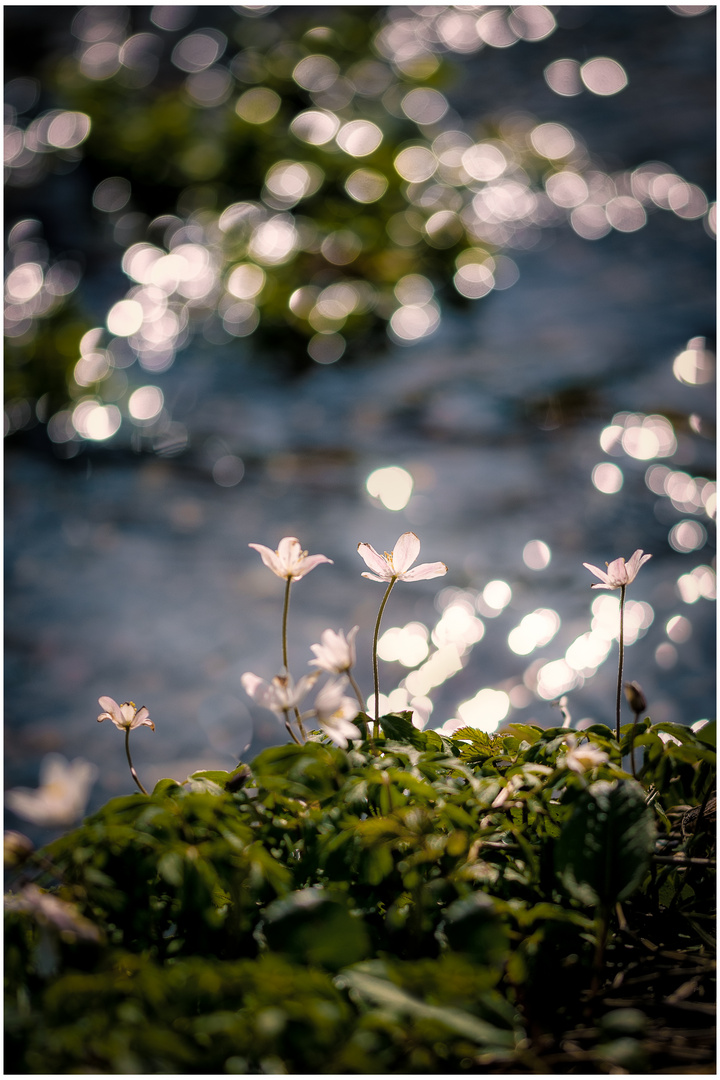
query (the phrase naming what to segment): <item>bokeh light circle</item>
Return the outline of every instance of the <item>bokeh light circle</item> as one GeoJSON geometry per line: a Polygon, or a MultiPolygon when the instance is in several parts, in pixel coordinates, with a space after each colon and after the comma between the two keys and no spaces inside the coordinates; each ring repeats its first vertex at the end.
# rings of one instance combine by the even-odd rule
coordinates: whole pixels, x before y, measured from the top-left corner
{"type": "Polygon", "coordinates": [[[600,96],[608,96],[613,95],[623,90],[628,83],[627,75],[623,67],[616,61],[607,57],[596,57],[584,63],[580,69],[580,78],[589,91],[600,96]]]}

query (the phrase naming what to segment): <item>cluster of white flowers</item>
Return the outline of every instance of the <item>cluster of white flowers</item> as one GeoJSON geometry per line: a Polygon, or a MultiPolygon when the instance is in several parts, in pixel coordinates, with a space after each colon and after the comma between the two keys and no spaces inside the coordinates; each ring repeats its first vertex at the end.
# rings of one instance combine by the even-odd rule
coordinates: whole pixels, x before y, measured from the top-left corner
{"type": "MultiPolygon", "coordinates": [[[[291,713],[295,715],[301,733],[304,720],[314,719],[325,735],[344,749],[351,739],[362,739],[362,732],[353,721],[364,708],[361,696],[352,680],[351,670],[356,662],[355,637],[360,627],[354,626],[347,634],[341,629],[323,631],[320,643],[310,646],[316,657],[308,662],[319,670],[294,681],[287,670],[274,677],[269,683],[250,671],[242,675],[242,685],[251,698],[283,719],[291,733],[291,713]],[[333,676],[319,689],[312,709],[303,714],[299,712],[300,705],[323,671],[333,676]],[[356,700],[345,692],[350,684],[356,690],[356,700]]],[[[414,533],[408,531],[399,538],[392,552],[381,555],[368,542],[358,544],[358,552],[372,573],[364,572],[362,576],[388,585],[388,591],[398,580],[411,581],[425,580],[447,573],[447,567],[441,562],[422,564],[411,569],[419,553],[420,541],[414,533]]],[[[296,537],[285,537],[280,541],[277,551],[257,543],[248,545],[260,553],[263,563],[278,577],[285,580],[287,584],[300,579],[321,563],[333,563],[329,558],[321,554],[309,556],[296,537]]]]}
{"type": "MultiPolygon", "coordinates": [[[[325,736],[342,748],[364,735],[355,721],[365,720],[362,695],[351,673],[356,661],[357,624],[348,631],[327,629],[322,632],[320,642],[310,647],[315,657],[307,662],[317,669],[294,681],[287,668],[286,624],[290,585],[323,563],[333,564],[324,554],[308,555],[296,537],[283,537],[276,550],[254,542],[248,546],[259,552],[265,566],[287,583],[283,619],[283,670],[268,682],[250,671],[240,677],[245,691],[261,707],[273,712],[284,721],[294,741],[301,742],[292,726],[294,719],[300,735],[305,738],[304,721],[314,719],[325,736]],[[299,707],[323,673],[331,676],[318,690],[311,709],[302,714],[299,707]],[[346,692],[352,687],[354,698],[346,692]]],[[[17,815],[42,827],[71,825],[83,815],[98,767],[79,758],[71,763],[54,753],[43,759],[39,789],[15,788],[6,794],[6,803],[17,815]]],[[[358,543],[358,552],[368,568],[361,576],[388,585],[376,621],[373,648],[376,712],[374,734],[378,733],[377,705],[378,697],[377,643],[381,617],[391,591],[397,581],[409,582],[433,579],[447,573],[447,565],[438,561],[414,566],[421,547],[417,535],[408,531],[398,538],[392,552],[381,554],[367,542],[358,543]]],[[[137,786],[147,795],[132,765],[129,749],[129,733],[142,725],[155,729],[147,708],[128,701],[119,704],[112,698],[104,695],[98,699],[103,711],[97,718],[99,722],[109,719],[118,730],[124,731],[128,763],[137,786]]],[[[634,580],[641,566],[652,557],[638,548],[627,563],[623,557],[606,564],[606,571],[588,563],[582,564],[601,580],[594,589],[621,589],[621,644],[622,640],[622,603],[626,586],[634,580]]],[[[579,745],[571,733],[567,738],[567,751],[556,763],[580,775],[608,762],[608,754],[589,743],[579,745]]],[[[625,693],[636,716],[646,707],[644,696],[637,683],[625,683],[625,693]]],[[[511,797],[522,778],[513,778],[492,803],[495,807],[511,797]]],[[[619,740],[619,708],[622,672],[622,643],[618,679],[617,728],[619,740]]]]}

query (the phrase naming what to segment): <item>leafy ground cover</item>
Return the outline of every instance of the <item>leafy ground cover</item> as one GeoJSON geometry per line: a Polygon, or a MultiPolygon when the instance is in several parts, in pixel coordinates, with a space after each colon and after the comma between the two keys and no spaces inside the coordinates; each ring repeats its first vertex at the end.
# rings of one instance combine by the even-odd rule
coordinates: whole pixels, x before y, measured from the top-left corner
{"type": "Polygon", "coordinates": [[[643,720],[622,728],[620,741],[602,724],[577,732],[512,724],[495,735],[464,727],[450,737],[414,728],[407,713],[381,717],[381,735],[338,748],[317,732],[304,743],[272,747],[232,773],[197,772],[183,783],[163,779],[150,794],[115,798],[80,826],[35,854],[17,848],[6,921],[6,1068],[15,1073],[714,1073],[714,826],[715,724],[693,729],[643,720]]]}

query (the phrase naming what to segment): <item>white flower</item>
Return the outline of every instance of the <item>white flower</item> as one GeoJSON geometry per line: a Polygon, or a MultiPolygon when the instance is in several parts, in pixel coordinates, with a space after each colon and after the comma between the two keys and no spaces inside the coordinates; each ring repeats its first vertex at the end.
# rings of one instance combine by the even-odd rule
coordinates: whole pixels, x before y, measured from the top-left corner
{"type": "Polygon", "coordinates": [[[97,718],[99,723],[109,718],[119,730],[132,730],[139,726],[148,726],[154,731],[154,723],[150,720],[147,708],[144,706],[138,709],[134,702],[128,701],[119,705],[115,700],[107,696],[99,697],[98,702],[105,711],[97,718]]]}
{"type": "Polygon", "coordinates": [[[399,538],[392,552],[381,555],[368,543],[361,542],[358,546],[358,552],[372,573],[363,572],[362,576],[378,582],[391,582],[395,580],[412,581],[427,580],[447,573],[447,567],[443,562],[426,563],[410,569],[420,551],[420,541],[414,533],[408,531],[399,538]]]}
{"type": "Polygon", "coordinates": [[[557,759],[557,767],[565,767],[579,774],[605,764],[609,759],[609,755],[590,743],[585,743],[578,745],[576,739],[572,736],[568,736],[567,740],[568,750],[567,754],[557,759]]]}
{"type": "Polygon", "coordinates": [[[98,774],[98,768],[93,764],[77,757],[71,764],[59,754],[49,754],[44,757],[40,767],[40,787],[36,789],[18,788],[6,792],[6,804],[18,816],[36,825],[45,827],[68,826],[81,818],[85,810],[91,788],[98,774]]]}
{"type": "Polygon", "coordinates": [[[345,748],[349,740],[362,738],[362,733],[351,721],[358,713],[357,701],[343,693],[347,682],[345,678],[328,681],[318,692],[315,702],[315,711],[319,725],[327,736],[340,747],[345,748]]]}
{"type": "Polygon", "coordinates": [[[601,584],[594,583],[591,588],[598,589],[615,589],[630,584],[635,578],[641,566],[652,557],[650,553],[643,555],[642,549],[637,549],[627,564],[623,558],[619,558],[607,565],[607,572],[591,564],[585,563],[582,564],[601,580],[601,584]]]}
{"type": "Polygon", "coordinates": [[[309,556],[307,552],[302,550],[299,540],[293,537],[285,537],[280,542],[276,552],[264,545],[252,543],[248,545],[259,552],[264,564],[277,576],[284,579],[299,580],[321,563],[328,563],[332,564],[332,560],[321,554],[309,556]]]}
{"type": "Polygon", "coordinates": [[[535,788],[542,786],[543,780],[554,771],[550,767],[537,763],[524,764],[522,772],[513,774],[508,780],[506,786],[502,788],[491,804],[491,808],[497,808],[501,806],[526,784],[535,788]]]}
{"type": "Polygon", "coordinates": [[[356,624],[346,636],[341,629],[337,633],[330,629],[326,629],[321,635],[321,643],[312,645],[311,650],[315,655],[315,659],[310,661],[309,664],[329,673],[340,674],[352,668],[356,661],[355,638],[359,628],[356,624]]]}
{"type": "Polygon", "coordinates": [[[279,715],[286,715],[291,710],[297,707],[299,703],[313,685],[321,673],[315,672],[303,677],[295,684],[289,674],[276,675],[269,683],[249,671],[242,675],[241,680],[243,686],[248,695],[261,706],[270,710],[279,715]]]}
{"type": "Polygon", "coordinates": [[[75,904],[43,891],[32,883],[24,886],[18,894],[11,894],[5,897],[6,910],[31,912],[41,924],[54,927],[64,939],[72,941],[83,940],[97,942],[101,940],[103,934],[96,925],[82,915],[75,904]]]}
{"type": "Polygon", "coordinates": [[[520,789],[522,788],[524,780],[522,774],[516,774],[508,779],[507,783],[496,796],[491,804],[491,808],[499,808],[520,789]]]}

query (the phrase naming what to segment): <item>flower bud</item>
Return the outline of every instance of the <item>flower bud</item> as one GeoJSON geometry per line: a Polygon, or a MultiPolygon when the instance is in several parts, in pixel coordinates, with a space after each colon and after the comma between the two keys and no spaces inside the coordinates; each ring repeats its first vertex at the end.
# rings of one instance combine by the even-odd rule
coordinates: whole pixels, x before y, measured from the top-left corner
{"type": "Polygon", "coordinates": [[[241,764],[228,778],[225,784],[225,791],[234,792],[239,790],[245,785],[252,775],[250,768],[246,765],[241,764]]]}
{"type": "Polygon", "coordinates": [[[15,831],[4,831],[4,865],[6,869],[13,869],[25,862],[34,850],[34,846],[31,840],[25,835],[15,831]]]}
{"type": "Polygon", "coordinates": [[[631,709],[638,716],[647,709],[647,704],[645,696],[640,686],[637,682],[626,682],[624,685],[624,691],[631,709]]]}

